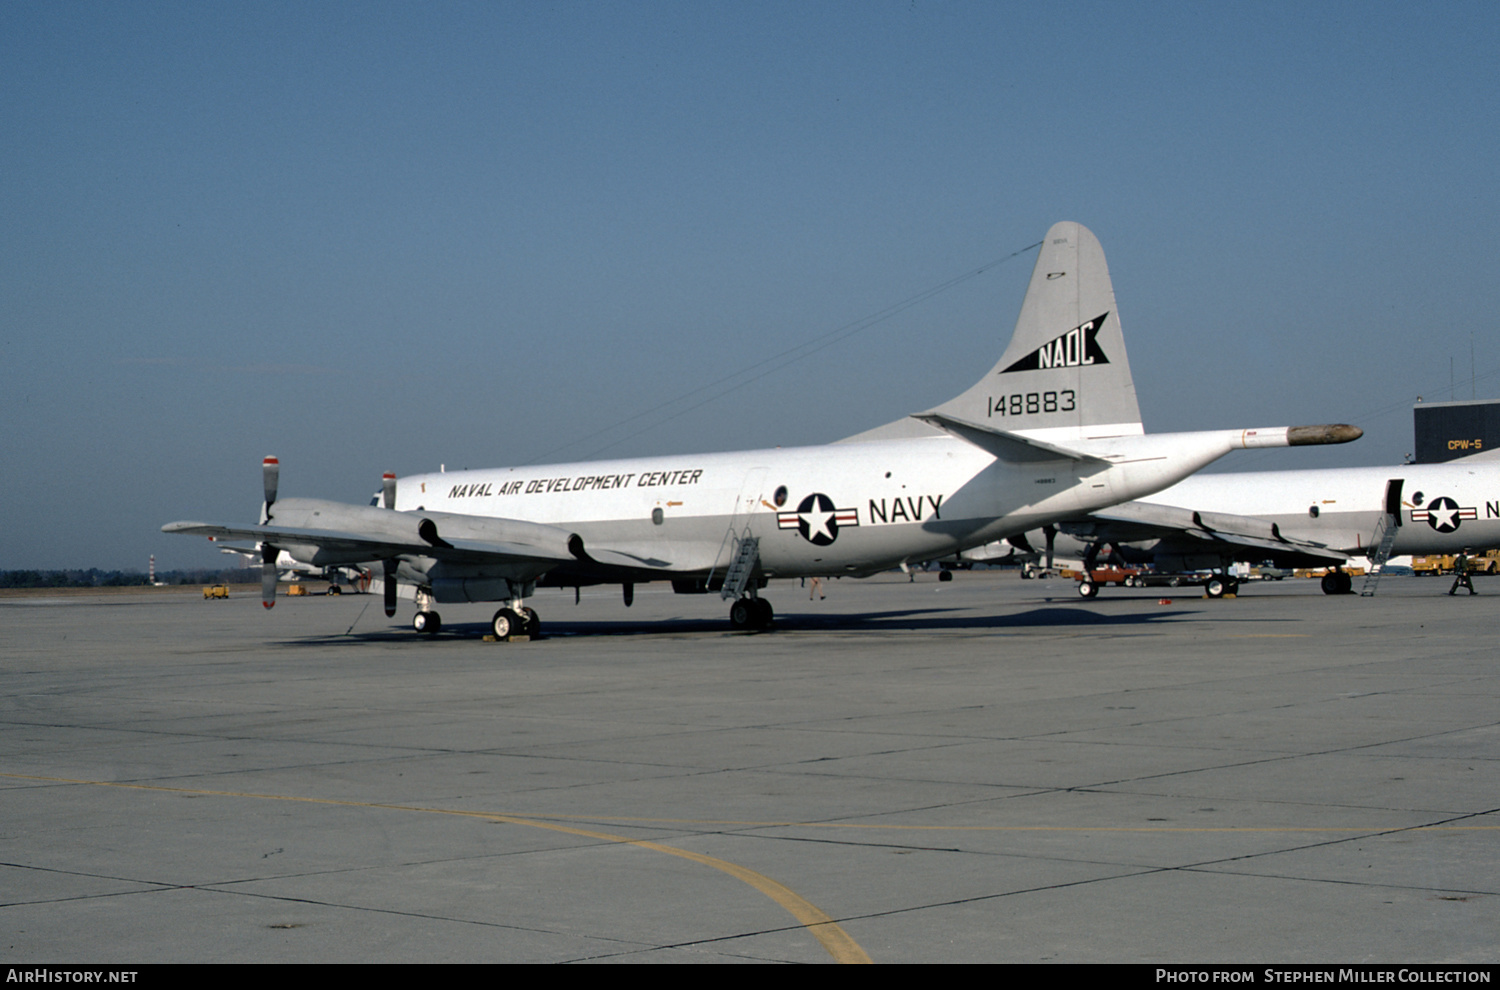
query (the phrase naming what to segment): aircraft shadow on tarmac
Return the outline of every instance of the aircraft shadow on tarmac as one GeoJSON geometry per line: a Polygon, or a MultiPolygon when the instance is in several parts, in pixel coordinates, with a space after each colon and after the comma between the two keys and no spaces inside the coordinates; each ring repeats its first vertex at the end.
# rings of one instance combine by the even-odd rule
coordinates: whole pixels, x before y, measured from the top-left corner
{"type": "MultiPolygon", "coordinates": [[[[910,609],[819,615],[791,613],[777,616],[773,629],[766,631],[732,631],[722,618],[676,618],[638,621],[549,619],[544,638],[710,634],[742,636],[816,632],[971,631],[1058,627],[1133,627],[1193,616],[1193,612],[1182,609],[1112,615],[1076,607],[1040,607],[1010,614],[977,616],[964,609],[910,609]]],[[[420,635],[401,625],[289,640],[286,645],[342,642],[407,640],[417,644],[428,640],[480,640],[491,631],[488,622],[447,622],[436,636],[420,635]]]]}

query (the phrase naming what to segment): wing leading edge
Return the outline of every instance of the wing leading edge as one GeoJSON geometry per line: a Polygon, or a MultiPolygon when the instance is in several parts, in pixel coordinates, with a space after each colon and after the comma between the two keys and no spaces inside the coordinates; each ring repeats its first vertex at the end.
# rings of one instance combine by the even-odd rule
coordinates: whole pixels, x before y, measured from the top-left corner
{"type": "Polygon", "coordinates": [[[533,578],[562,563],[669,570],[673,562],[626,549],[586,548],[580,536],[560,527],[506,518],[469,516],[442,512],[409,512],[309,499],[286,499],[275,503],[265,524],[253,526],[191,521],[175,522],[162,527],[163,532],[252,541],[290,551],[297,558],[320,567],[419,556],[454,564],[483,565],[490,571],[523,580],[533,578]]]}

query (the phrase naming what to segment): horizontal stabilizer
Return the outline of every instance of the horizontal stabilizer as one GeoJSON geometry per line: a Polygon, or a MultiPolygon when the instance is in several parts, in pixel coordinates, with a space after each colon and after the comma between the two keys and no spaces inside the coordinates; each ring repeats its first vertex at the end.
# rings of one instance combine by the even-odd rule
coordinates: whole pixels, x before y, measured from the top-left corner
{"type": "Polygon", "coordinates": [[[1016,463],[1063,460],[1107,466],[1110,462],[1092,455],[1070,450],[1029,437],[995,429],[937,412],[914,414],[913,418],[937,427],[990,453],[1000,460],[1016,463]]]}

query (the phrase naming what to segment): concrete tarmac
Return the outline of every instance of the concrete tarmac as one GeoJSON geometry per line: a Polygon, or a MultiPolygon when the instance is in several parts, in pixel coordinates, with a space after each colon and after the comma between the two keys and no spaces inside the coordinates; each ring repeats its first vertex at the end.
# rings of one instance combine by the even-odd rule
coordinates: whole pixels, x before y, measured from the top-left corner
{"type": "Polygon", "coordinates": [[[1386,578],[1376,598],[1324,597],[1311,580],[1249,585],[1238,599],[1202,600],[1195,589],[1116,590],[1082,603],[1068,581],[1021,581],[1013,571],[831,581],[827,600],[810,602],[795,582],[772,583],[776,630],[733,634],[720,599],[642,585],[628,611],[615,588],[538,594],[546,638],[512,645],[482,642],[491,606],[443,607],[444,633],[430,639],[384,617],[375,597],[283,599],[267,614],[253,593],[207,602],[197,594],[0,599],[0,956],[6,963],[309,962],[1495,962],[1500,921],[1500,683],[1495,647],[1500,581],[1476,578],[1479,597],[1447,598],[1448,580],[1386,578]]]}

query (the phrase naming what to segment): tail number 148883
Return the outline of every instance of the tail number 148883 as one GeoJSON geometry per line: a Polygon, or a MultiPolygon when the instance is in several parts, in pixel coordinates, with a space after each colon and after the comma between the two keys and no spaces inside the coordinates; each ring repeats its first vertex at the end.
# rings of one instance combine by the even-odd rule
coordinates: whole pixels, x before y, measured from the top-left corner
{"type": "Polygon", "coordinates": [[[988,398],[988,417],[1008,417],[1073,411],[1076,407],[1074,390],[1017,393],[1006,396],[992,396],[988,398]]]}

